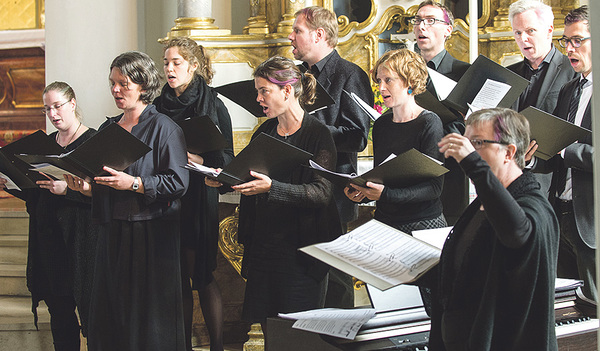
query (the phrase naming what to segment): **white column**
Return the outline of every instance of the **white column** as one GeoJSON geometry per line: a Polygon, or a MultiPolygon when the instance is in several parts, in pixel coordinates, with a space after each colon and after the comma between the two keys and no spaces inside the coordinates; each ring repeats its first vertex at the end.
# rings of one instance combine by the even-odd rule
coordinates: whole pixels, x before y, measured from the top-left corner
{"type": "Polygon", "coordinates": [[[469,0],[469,59],[470,63],[474,62],[478,55],[478,5],[477,0],[469,0]]]}
{"type": "Polygon", "coordinates": [[[177,10],[178,17],[199,18],[205,17],[206,18],[212,18],[212,0],[178,0],[178,12],[177,10]]]}
{"type": "MultiPolygon", "coordinates": [[[[46,23],[45,21],[46,79],[47,83],[57,80],[65,81],[73,87],[86,125],[96,128],[105,120],[105,116],[112,116],[121,112],[116,107],[109,90],[108,79],[110,62],[119,54],[126,51],[138,49],[138,9],[136,0],[65,0],[63,1],[47,1],[45,5],[46,23]]],[[[47,122],[47,132],[53,131],[51,124],[47,122]]]]}

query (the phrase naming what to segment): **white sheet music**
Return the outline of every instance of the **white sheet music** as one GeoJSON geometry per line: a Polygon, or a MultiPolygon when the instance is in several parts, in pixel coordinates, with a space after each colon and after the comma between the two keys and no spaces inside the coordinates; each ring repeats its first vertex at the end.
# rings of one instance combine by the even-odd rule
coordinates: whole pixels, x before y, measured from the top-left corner
{"type": "Polygon", "coordinates": [[[6,175],[4,173],[0,172],[0,178],[3,178],[7,180],[7,182],[5,185],[6,189],[12,190],[16,190],[21,191],[20,187],[11,179],[6,175]]]}
{"type": "Polygon", "coordinates": [[[67,171],[48,163],[42,163],[40,164],[32,164],[30,170],[39,172],[44,173],[53,177],[58,180],[64,180],[64,174],[70,175],[76,178],[80,178],[79,177],[67,171]]]}
{"type": "Polygon", "coordinates": [[[365,224],[331,242],[312,245],[301,249],[300,250],[321,260],[382,290],[404,283],[413,281],[438,262],[441,251],[437,248],[375,220],[371,220],[365,224]]]}
{"type": "Polygon", "coordinates": [[[416,230],[411,233],[414,237],[423,241],[440,249],[442,249],[448,235],[453,227],[445,227],[441,228],[429,229],[420,230],[416,230]]]}
{"type": "Polygon", "coordinates": [[[205,166],[194,162],[190,160],[188,164],[184,166],[184,168],[198,172],[199,172],[205,175],[215,178],[219,175],[219,171],[216,170],[210,167],[205,166]]]}
{"type": "Polygon", "coordinates": [[[435,89],[437,96],[439,100],[445,100],[457,84],[457,82],[432,69],[428,67],[427,69],[429,74],[429,77],[435,89]]]}
{"type": "Polygon", "coordinates": [[[381,115],[381,113],[380,113],[371,106],[368,104],[357,95],[353,92],[349,93],[353,99],[370,117],[373,121],[377,120],[381,115]]]}
{"type": "Polygon", "coordinates": [[[477,95],[475,97],[471,104],[474,108],[478,109],[489,108],[493,108],[497,107],[504,97],[508,92],[510,90],[511,86],[507,84],[489,79],[487,79],[477,95]]]}
{"type": "Polygon", "coordinates": [[[351,340],[354,339],[360,328],[375,315],[375,310],[371,308],[361,309],[341,309],[327,308],[294,313],[284,314],[280,313],[278,316],[282,318],[298,320],[293,324],[293,328],[329,335],[351,340]]]}

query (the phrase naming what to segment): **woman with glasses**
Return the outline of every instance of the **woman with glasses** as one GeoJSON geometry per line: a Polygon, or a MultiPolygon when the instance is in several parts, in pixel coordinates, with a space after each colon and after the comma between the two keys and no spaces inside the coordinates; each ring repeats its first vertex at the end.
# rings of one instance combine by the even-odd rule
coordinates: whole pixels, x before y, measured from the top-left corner
{"type": "MultiPolygon", "coordinates": [[[[27,284],[32,296],[33,310],[37,322],[37,307],[40,301],[44,300],[50,312],[50,322],[55,350],[80,350],[80,325],[75,310],[77,305],[83,335],[87,337],[89,302],[93,272],[93,266],[97,234],[94,226],[92,226],[90,213],[91,203],[89,198],[68,188],[65,180],[54,180],[48,176],[48,180],[37,182],[39,189],[6,190],[26,202],[29,219],[29,229],[27,271],[27,284]]],[[[81,116],[78,111],[74,90],[65,82],[53,82],[44,89],[42,98],[44,105],[42,112],[57,130],[49,135],[67,152],[72,151],[95,134],[95,130],[83,125],[81,116]]],[[[0,188],[4,187],[6,180],[0,177],[0,188]]]]}
{"type": "Polygon", "coordinates": [[[529,124],[525,117],[510,109],[497,108],[477,111],[467,118],[465,135],[449,134],[440,141],[439,150],[447,157],[455,158],[475,186],[478,196],[463,213],[446,240],[438,266],[436,281],[438,295],[433,306],[429,349],[435,350],[557,350],[555,330],[554,297],[559,232],[558,223],[553,210],[532,173],[522,171],[525,165],[524,157],[529,144],[529,124]]]}
{"type": "MultiPolygon", "coordinates": [[[[181,264],[184,311],[187,349],[192,350],[193,290],[197,290],[200,304],[209,335],[212,351],[223,350],[223,317],[221,293],[212,273],[217,267],[218,233],[218,190],[205,185],[203,176],[191,171],[189,189],[182,198],[181,233],[181,264]]],[[[227,109],[214,90],[208,86],[213,76],[210,60],[203,47],[187,37],[170,39],[164,46],[164,72],[167,79],[160,96],[154,100],[154,104],[159,112],[164,113],[175,121],[197,116],[208,116],[224,135],[227,142],[226,149],[207,152],[199,155],[188,152],[188,160],[214,168],[222,168],[233,159],[233,142],[231,120],[227,109]]]]}
{"type": "Polygon", "coordinates": [[[92,217],[98,227],[98,241],[94,282],[91,302],[88,344],[89,350],[167,350],[180,351],[185,349],[180,268],[180,199],[187,189],[189,174],[182,166],[187,163],[186,145],[183,132],[177,124],[156,109],[151,103],[160,90],[160,75],[152,59],[144,53],[132,51],[121,54],[114,59],[110,67],[109,81],[116,106],[124,113],[108,119],[99,129],[114,123],[123,128],[153,149],[121,172],[104,166],[109,175],[94,177],[93,186],[78,178],[67,177],[68,186],[92,197],[92,217]]]}

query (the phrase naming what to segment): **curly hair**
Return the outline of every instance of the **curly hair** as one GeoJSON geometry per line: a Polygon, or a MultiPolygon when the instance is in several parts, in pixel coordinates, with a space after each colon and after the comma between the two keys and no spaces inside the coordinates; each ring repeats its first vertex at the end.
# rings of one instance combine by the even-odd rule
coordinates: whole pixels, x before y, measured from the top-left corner
{"type": "Polygon", "coordinates": [[[171,39],[166,42],[163,48],[163,52],[170,48],[175,47],[178,49],[180,55],[191,65],[198,64],[198,67],[195,72],[198,76],[202,77],[207,84],[210,84],[213,78],[214,74],[209,56],[208,56],[204,47],[198,44],[193,40],[187,37],[177,37],[171,39]]]}
{"type": "Polygon", "coordinates": [[[405,49],[392,50],[387,52],[381,56],[374,66],[371,72],[371,77],[374,82],[377,83],[377,71],[380,67],[384,67],[394,72],[413,90],[413,94],[417,95],[425,91],[427,82],[428,74],[426,63],[422,57],[414,52],[404,48],[405,49]]]}

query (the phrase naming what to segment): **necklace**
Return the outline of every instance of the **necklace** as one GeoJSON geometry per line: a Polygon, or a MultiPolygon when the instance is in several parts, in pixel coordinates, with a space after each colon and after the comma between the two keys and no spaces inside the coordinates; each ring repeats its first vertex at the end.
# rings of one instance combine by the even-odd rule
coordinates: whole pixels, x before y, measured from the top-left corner
{"type": "Polygon", "coordinates": [[[277,127],[281,133],[283,133],[284,138],[287,139],[289,135],[297,130],[295,127],[295,126],[289,129],[288,131],[284,130],[284,129],[280,123],[277,127]]]}
{"type": "MultiPolygon", "coordinates": [[[[73,140],[77,134],[77,133],[80,128],[82,124],[82,122],[80,122],[75,132],[70,139],[66,145],[62,147],[65,148],[66,150],[66,148],[73,140]]],[[[56,139],[56,141],[60,146],[59,139],[60,132],[57,132],[56,139]]]]}

